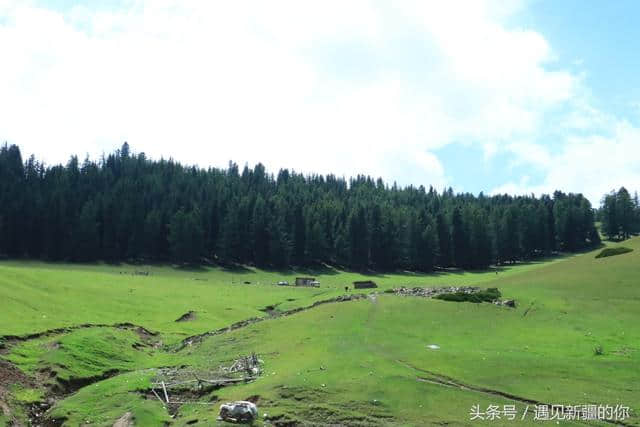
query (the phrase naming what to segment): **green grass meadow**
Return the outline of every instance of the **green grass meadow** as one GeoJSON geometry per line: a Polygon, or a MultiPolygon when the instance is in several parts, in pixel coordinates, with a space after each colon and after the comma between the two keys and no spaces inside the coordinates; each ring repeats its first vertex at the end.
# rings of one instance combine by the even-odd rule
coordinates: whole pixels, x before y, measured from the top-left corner
{"type": "MultiPolygon", "coordinates": [[[[520,418],[528,404],[505,395],[551,404],[574,405],[593,404],[630,406],[628,425],[640,425],[640,237],[607,246],[626,246],[634,251],[596,260],[597,251],[505,267],[483,272],[445,272],[427,275],[409,273],[365,275],[337,270],[269,272],[249,268],[233,271],[211,268],[184,270],[167,266],[79,265],[16,261],[0,261],[0,335],[5,337],[1,357],[35,381],[31,386],[11,386],[1,396],[12,409],[10,417],[0,409],[0,421],[24,420],[29,404],[40,400],[59,384],[76,384],[72,393],[62,395],[46,415],[67,425],[111,425],[126,412],[132,412],[136,425],[215,425],[219,403],[257,395],[260,418],[255,425],[484,425],[541,424],[533,419],[531,403],[526,418],[520,418]],[[185,367],[200,369],[221,365],[254,351],[264,362],[264,374],[253,382],[216,389],[197,397],[202,404],[185,403],[171,415],[157,399],[147,397],[151,381],[160,367],[185,367]],[[390,295],[380,292],[393,287],[468,285],[498,288],[505,299],[516,299],[517,308],[390,295]],[[375,294],[360,300],[320,305],[289,316],[273,318],[202,340],[175,352],[175,344],[189,336],[213,330],[253,317],[269,317],[262,309],[270,305],[284,311],[345,294],[344,287],[361,278],[375,280],[380,288],[363,290],[375,294]],[[470,420],[471,406],[508,405],[517,405],[518,419],[470,420]],[[318,289],[274,286],[281,279],[292,283],[297,275],[313,275],[322,283],[318,289]],[[58,328],[70,329],[25,340],[11,339],[58,328]],[[143,327],[156,335],[140,335],[134,326],[112,327],[123,322],[143,327]],[[195,311],[194,321],[174,322],[187,311],[195,311]],[[149,276],[133,275],[134,271],[149,271],[149,276]]],[[[569,426],[586,422],[558,421],[569,426]]]]}

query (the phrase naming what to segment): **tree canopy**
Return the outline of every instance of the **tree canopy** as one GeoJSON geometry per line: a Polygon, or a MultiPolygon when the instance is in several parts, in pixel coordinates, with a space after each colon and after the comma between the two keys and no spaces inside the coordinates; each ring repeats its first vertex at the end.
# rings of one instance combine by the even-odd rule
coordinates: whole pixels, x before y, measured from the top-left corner
{"type": "Polygon", "coordinates": [[[599,216],[602,226],[603,233],[609,240],[619,240],[629,238],[632,234],[636,234],[640,232],[640,204],[637,193],[632,197],[626,188],[622,187],[617,191],[612,191],[604,196],[602,200],[602,205],[599,211],[599,216]]]}
{"type": "MultiPolygon", "coordinates": [[[[556,193],[539,197],[527,196],[455,194],[450,188],[438,193],[434,188],[389,186],[379,179],[359,175],[348,180],[331,175],[305,175],[284,169],[272,176],[261,164],[241,169],[233,162],[225,169],[188,167],[172,160],[150,160],[142,153],[135,154],[126,143],[121,148],[97,161],[72,157],[66,165],[46,166],[31,156],[24,162],[18,146],[6,144],[0,148],[0,255],[51,260],[90,261],[148,260],[152,261],[241,263],[281,268],[325,263],[357,269],[432,271],[435,267],[485,268],[491,264],[517,261],[556,251],[577,251],[599,242],[592,206],[581,194],[556,193]]],[[[618,192],[612,208],[607,201],[605,209],[615,209],[615,225],[606,224],[616,236],[632,233],[627,215],[629,200],[618,192]]]]}

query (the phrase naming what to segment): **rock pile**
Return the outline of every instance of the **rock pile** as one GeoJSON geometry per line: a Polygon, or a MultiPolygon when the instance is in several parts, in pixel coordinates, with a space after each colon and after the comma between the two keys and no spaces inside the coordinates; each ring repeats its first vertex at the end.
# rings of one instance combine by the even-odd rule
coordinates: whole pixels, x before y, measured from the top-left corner
{"type": "MultiPolygon", "coordinates": [[[[404,287],[394,288],[384,292],[402,296],[408,296],[430,298],[436,298],[442,295],[453,294],[467,294],[486,293],[486,291],[481,291],[481,288],[469,286],[450,286],[446,287],[432,287],[426,288],[418,287],[410,288],[404,287]]],[[[478,302],[482,301],[491,302],[496,305],[505,306],[512,308],[516,308],[516,301],[511,299],[507,300],[499,300],[500,293],[498,292],[495,300],[489,300],[485,299],[471,302],[478,302]]]]}
{"type": "Polygon", "coordinates": [[[479,291],[480,287],[460,286],[461,287],[453,286],[448,287],[432,288],[423,288],[417,287],[411,288],[401,287],[392,289],[391,293],[401,296],[411,296],[431,298],[444,294],[459,293],[464,293],[471,294],[479,291]]]}
{"type": "Polygon", "coordinates": [[[242,372],[246,372],[250,376],[257,376],[261,373],[261,369],[260,365],[262,362],[254,352],[250,355],[241,357],[235,360],[233,364],[229,367],[221,366],[220,368],[221,372],[230,373],[242,372]]]}

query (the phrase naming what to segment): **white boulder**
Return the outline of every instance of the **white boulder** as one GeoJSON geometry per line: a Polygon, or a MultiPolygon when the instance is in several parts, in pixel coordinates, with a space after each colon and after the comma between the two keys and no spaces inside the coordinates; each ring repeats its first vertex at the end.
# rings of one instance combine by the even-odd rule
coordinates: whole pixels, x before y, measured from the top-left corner
{"type": "Polygon", "coordinates": [[[247,401],[236,401],[220,405],[219,418],[225,421],[241,423],[249,423],[255,420],[259,414],[256,406],[254,403],[247,401]]]}

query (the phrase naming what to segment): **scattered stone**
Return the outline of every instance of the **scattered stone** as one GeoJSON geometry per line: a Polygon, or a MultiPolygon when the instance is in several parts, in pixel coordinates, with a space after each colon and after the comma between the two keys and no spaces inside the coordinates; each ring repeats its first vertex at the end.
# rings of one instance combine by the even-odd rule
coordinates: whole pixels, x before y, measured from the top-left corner
{"type": "Polygon", "coordinates": [[[516,308],[516,304],[515,300],[511,299],[509,300],[498,300],[494,301],[494,304],[497,305],[502,306],[506,306],[512,308],[516,308]]]}
{"type": "Polygon", "coordinates": [[[460,286],[448,286],[450,287],[428,288],[415,287],[411,288],[401,287],[392,289],[390,292],[400,296],[411,296],[431,298],[444,294],[459,293],[464,293],[471,294],[480,291],[480,287],[460,286]]]}
{"type": "Polygon", "coordinates": [[[258,376],[262,371],[260,366],[261,362],[255,353],[253,353],[250,355],[241,357],[235,360],[233,364],[228,367],[220,366],[220,371],[225,373],[229,373],[244,372],[252,376],[258,376]]]}

